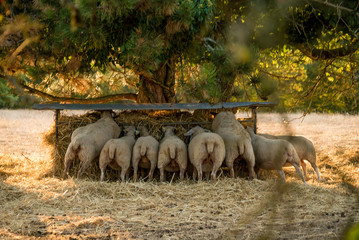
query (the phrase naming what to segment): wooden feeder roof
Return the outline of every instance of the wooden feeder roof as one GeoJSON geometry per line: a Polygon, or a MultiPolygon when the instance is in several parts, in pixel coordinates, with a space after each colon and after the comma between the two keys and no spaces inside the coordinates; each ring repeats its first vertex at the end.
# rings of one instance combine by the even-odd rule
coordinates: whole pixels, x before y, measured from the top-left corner
{"type": "Polygon", "coordinates": [[[39,110],[96,110],[100,111],[101,110],[186,110],[209,109],[223,109],[236,108],[247,107],[251,108],[264,107],[271,107],[276,105],[276,103],[268,102],[224,102],[211,105],[208,103],[140,103],[142,104],[134,103],[108,104],[62,104],[58,103],[42,104],[35,104],[32,108],[39,110]]]}

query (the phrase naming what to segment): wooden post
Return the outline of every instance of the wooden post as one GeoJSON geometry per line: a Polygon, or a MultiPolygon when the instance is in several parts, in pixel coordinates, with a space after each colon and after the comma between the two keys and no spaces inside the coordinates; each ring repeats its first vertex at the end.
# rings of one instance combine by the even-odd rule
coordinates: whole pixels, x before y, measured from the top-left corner
{"type": "Polygon", "coordinates": [[[256,108],[258,107],[253,107],[251,108],[252,110],[252,117],[254,121],[254,125],[253,128],[255,135],[257,132],[257,117],[256,108]]]}
{"type": "Polygon", "coordinates": [[[56,139],[55,144],[57,147],[58,139],[58,123],[60,112],[59,108],[58,110],[57,108],[55,111],[55,135],[56,139]]]}

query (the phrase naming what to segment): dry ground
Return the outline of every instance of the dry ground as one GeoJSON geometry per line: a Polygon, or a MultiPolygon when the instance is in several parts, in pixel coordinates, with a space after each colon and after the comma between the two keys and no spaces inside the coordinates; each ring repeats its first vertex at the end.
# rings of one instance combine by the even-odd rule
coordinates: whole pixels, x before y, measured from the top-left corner
{"type": "Polygon", "coordinates": [[[84,179],[69,179],[64,181],[54,177],[45,177],[52,164],[49,146],[42,146],[42,134],[50,129],[53,122],[53,113],[49,111],[11,110],[0,110],[0,239],[177,239],[343,239],[343,234],[348,227],[359,220],[359,116],[322,114],[311,114],[302,119],[297,119],[302,115],[258,114],[259,132],[278,134],[290,133],[305,136],[312,140],[317,149],[318,165],[323,178],[322,182],[318,183],[310,166],[308,186],[303,185],[292,168],[285,168],[288,184],[281,184],[276,173],[265,173],[260,180],[230,179],[222,175],[217,182],[208,182],[196,183],[190,180],[161,184],[157,182],[120,183],[114,182],[100,182],[84,179]]]}

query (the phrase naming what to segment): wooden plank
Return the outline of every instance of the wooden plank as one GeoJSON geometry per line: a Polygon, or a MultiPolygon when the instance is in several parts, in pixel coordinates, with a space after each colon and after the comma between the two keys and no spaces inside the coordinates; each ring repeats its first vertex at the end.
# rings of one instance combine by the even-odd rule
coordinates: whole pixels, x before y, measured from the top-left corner
{"type": "Polygon", "coordinates": [[[39,110],[99,110],[97,111],[106,110],[181,110],[214,109],[224,109],[231,108],[250,107],[250,108],[257,107],[271,107],[277,104],[270,102],[224,102],[211,105],[208,103],[173,103],[175,104],[167,103],[160,104],[160,103],[153,104],[147,103],[139,104],[135,103],[127,104],[62,104],[58,103],[42,104],[35,104],[32,108],[39,110]]]}

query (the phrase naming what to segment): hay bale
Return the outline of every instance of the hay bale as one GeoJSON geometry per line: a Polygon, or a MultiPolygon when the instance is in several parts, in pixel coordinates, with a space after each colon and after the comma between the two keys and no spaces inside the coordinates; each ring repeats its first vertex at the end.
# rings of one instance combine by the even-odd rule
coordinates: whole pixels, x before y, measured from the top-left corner
{"type": "MultiPolygon", "coordinates": [[[[114,120],[121,126],[129,125],[140,126],[146,126],[149,130],[151,135],[160,141],[163,136],[162,131],[162,127],[166,125],[175,125],[177,130],[177,135],[188,144],[188,138],[183,136],[186,131],[195,125],[199,125],[210,130],[213,116],[209,110],[202,110],[200,111],[196,111],[192,114],[186,111],[126,111],[115,113],[114,120]]],[[[56,144],[55,133],[55,126],[45,135],[45,142],[49,145],[54,146],[52,151],[53,167],[49,175],[60,177],[64,168],[64,157],[68,146],[70,142],[72,132],[77,128],[97,121],[100,117],[100,113],[96,112],[89,112],[82,115],[71,115],[71,116],[63,114],[59,116],[58,125],[58,139],[56,144]]],[[[98,180],[100,176],[100,172],[98,164],[98,160],[95,160],[84,174],[84,176],[94,180],[98,180]]],[[[115,170],[108,168],[106,172],[106,179],[113,181],[118,180],[118,174],[115,170]]],[[[75,160],[72,167],[71,167],[69,172],[70,176],[75,176],[80,166],[80,162],[75,160]]],[[[158,174],[154,174],[156,179],[158,174]]]]}

